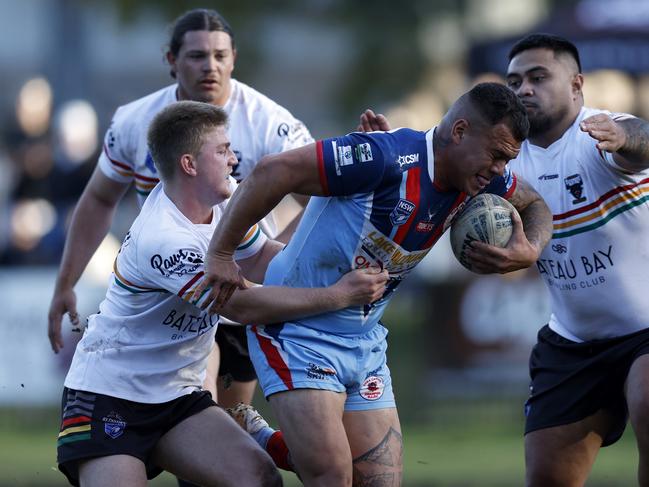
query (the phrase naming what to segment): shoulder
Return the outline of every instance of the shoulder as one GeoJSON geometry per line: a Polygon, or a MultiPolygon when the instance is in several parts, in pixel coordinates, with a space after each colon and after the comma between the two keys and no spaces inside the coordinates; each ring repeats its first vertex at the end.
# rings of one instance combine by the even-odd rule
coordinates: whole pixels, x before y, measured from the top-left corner
{"type": "Polygon", "coordinates": [[[175,101],[176,84],[174,84],[126,104],[118,107],[113,118],[113,126],[119,128],[137,126],[144,121],[148,122],[153,116],[163,108],[175,101]]]}

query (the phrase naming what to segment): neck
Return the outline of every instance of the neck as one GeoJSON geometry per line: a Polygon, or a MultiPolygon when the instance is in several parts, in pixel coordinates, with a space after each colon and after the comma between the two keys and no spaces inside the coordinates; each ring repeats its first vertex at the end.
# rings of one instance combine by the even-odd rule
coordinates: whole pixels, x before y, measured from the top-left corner
{"type": "Polygon", "coordinates": [[[440,135],[442,130],[439,126],[435,128],[432,139],[434,163],[433,171],[434,169],[433,179],[434,183],[445,190],[448,186],[444,176],[444,170],[446,162],[446,155],[449,142],[446,138],[440,135]]]}
{"type": "Polygon", "coordinates": [[[183,185],[165,184],[163,190],[167,196],[184,216],[194,224],[207,224],[211,222],[213,210],[212,205],[208,203],[200,201],[199,197],[195,193],[195,189],[180,187],[183,185]]]}

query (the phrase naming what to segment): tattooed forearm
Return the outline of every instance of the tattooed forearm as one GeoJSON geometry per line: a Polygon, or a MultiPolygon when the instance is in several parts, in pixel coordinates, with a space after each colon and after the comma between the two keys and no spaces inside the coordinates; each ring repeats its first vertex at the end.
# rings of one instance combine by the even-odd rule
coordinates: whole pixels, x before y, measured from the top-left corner
{"type": "Polygon", "coordinates": [[[637,118],[618,121],[617,123],[624,129],[626,136],[626,141],[623,147],[618,150],[617,154],[633,165],[638,170],[649,168],[649,123],[643,119],[637,118]]]}
{"type": "Polygon", "coordinates": [[[402,434],[391,427],[385,436],[378,445],[353,460],[353,487],[397,487],[401,485],[403,446],[402,434]]]}
{"type": "Polygon", "coordinates": [[[518,178],[516,190],[509,200],[516,207],[520,214],[526,236],[529,242],[538,248],[539,253],[547,244],[552,236],[553,224],[552,215],[547,205],[540,195],[522,178],[518,178]]]}

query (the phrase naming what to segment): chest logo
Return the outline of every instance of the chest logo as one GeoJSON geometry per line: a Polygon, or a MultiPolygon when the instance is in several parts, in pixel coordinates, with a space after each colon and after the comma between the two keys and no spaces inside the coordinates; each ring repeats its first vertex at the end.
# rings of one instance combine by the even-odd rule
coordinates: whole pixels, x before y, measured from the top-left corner
{"type": "Polygon", "coordinates": [[[573,204],[577,204],[586,201],[586,197],[583,194],[583,180],[579,174],[575,174],[565,178],[564,181],[565,187],[570,193],[574,198],[572,202],[573,204]]]}
{"type": "Polygon", "coordinates": [[[415,210],[416,206],[415,204],[405,199],[400,199],[390,215],[390,220],[393,226],[398,226],[404,224],[409,218],[413,211],[415,210]]]}

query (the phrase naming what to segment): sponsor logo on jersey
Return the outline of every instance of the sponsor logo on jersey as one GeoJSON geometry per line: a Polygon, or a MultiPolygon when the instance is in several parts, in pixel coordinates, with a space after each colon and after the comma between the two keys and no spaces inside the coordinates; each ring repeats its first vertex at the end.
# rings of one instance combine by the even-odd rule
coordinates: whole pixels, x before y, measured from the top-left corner
{"type": "Polygon", "coordinates": [[[354,146],[354,150],[356,158],[360,162],[369,162],[373,160],[373,157],[370,144],[368,143],[364,143],[354,146]]]}
{"type": "Polygon", "coordinates": [[[419,163],[419,153],[412,153],[414,154],[403,155],[399,155],[396,161],[399,166],[401,171],[407,169],[413,165],[419,163]]]}
{"type": "Polygon", "coordinates": [[[352,150],[351,146],[337,146],[336,142],[332,140],[332,147],[334,158],[334,162],[336,174],[339,176],[341,175],[341,167],[344,166],[351,165],[354,163],[352,154],[352,150]]]}
{"type": "Polygon", "coordinates": [[[337,371],[332,368],[320,366],[310,362],[305,370],[308,378],[314,379],[323,380],[327,379],[328,377],[335,376],[337,371]]]}
{"type": "Polygon", "coordinates": [[[408,219],[417,206],[415,204],[405,199],[399,199],[398,203],[393,210],[390,215],[390,221],[394,226],[398,226],[404,224],[408,219]]]}
{"type": "Polygon", "coordinates": [[[415,230],[418,232],[423,233],[427,233],[432,231],[434,227],[434,224],[430,221],[421,221],[417,223],[415,230]]]}
{"type": "Polygon", "coordinates": [[[538,180],[542,181],[549,180],[558,179],[560,175],[556,174],[544,174],[540,176],[539,175],[538,180]]]}
{"type": "Polygon", "coordinates": [[[301,122],[297,121],[290,125],[285,122],[280,123],[277,129],[277,133],[279,137],[286,137],[290,143],[295,143],[299,138],[303,139],[301,146],[308,142],[307,135],[308,134],[305,126],[301,122]]]}
{"type": "Polygon", "coordinates": [[[163,258],[160,254],[153,255],[150,260],[151,267],[159,271],[164,277],[168,277],[174,274],[181,276],[194,271],[200,267],[204,261],[203,255],[188,249],[180,249],[172,255],[163,258]]]}
{"type": "Polygon", "coordinates": [[[371,401],[378,400],[383,394],[385,386],[383,379],[380,377],[375,375],[371,375],[365,379],[359,391],[360,396],[366,400],[371,401]]]}
{"type": "Polygon", "coordinates": [[[102,420],[104,423],[104,430],[106,435],[113,439],[120,437],[124,432],[127,424],[120,415],[113,411],[111,411],[108,415],[103,417],[102,420]]]}
{"type": "Polygon", "coordinates": [[[561,254],[563,254],[567,252],[567,248],[565,245],[558,243],[557,244],[553,244],[551,247],[554,252],[561,254]]]}
{"type": "Polygon", "coordinates": [[[577,204],[586,201],[586,197],[583,194],[583,182],[582,178],[579,174],[575,174],[565,178],[564,181],[565,187],[570,193],[574,198],[572,202],[573,204],[577,204]]]}

